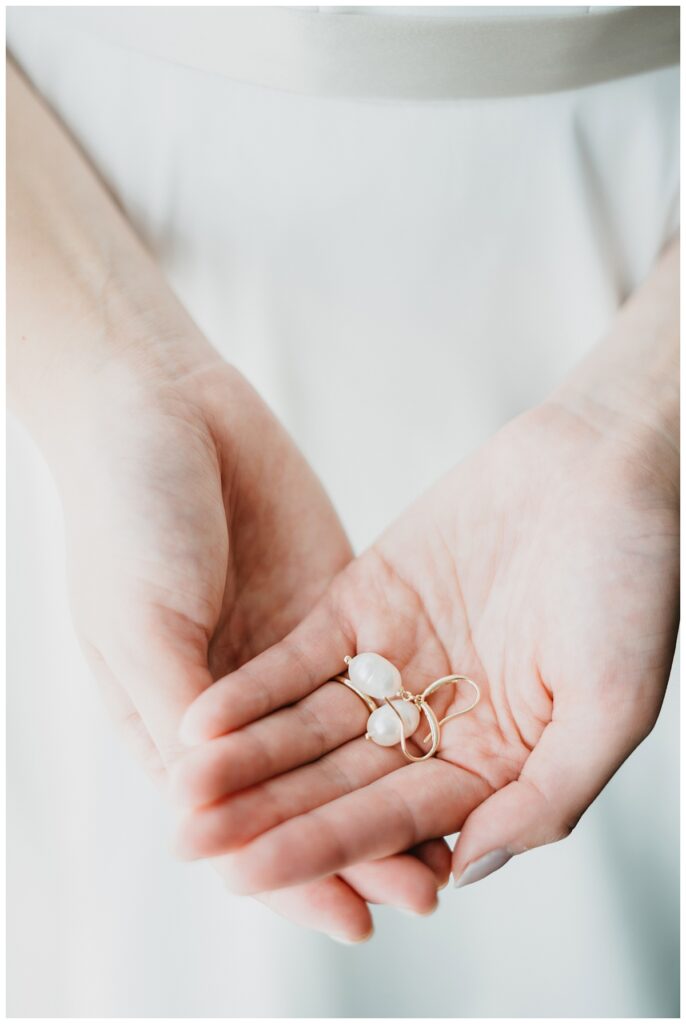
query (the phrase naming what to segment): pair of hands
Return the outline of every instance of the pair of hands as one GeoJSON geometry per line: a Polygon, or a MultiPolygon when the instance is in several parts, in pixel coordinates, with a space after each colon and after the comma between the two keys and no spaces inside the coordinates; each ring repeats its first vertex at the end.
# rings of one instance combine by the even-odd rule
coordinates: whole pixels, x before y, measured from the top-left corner
{"type": "MultiPolygon", "coordinates": [[[[185,856],[211,856],[230,887],[254,894],[297,922],[354,942],[371,933],[369,903],[382,902],[426,913],[451,872],[463,882],[476,879],[515,853],[564,835],[656,720],[668,675],[677,625],[678,465],[678,241],[618,315],[609,335],[547,402],[511,423],[411,507],[369,550],[355,560],[338,519],[315,476],[253,389],[208,346],[108,191],[49,110],[10,62],[8,69],[8,371],[12,404],[41,447],[58,481],[64,504],[71,601],[80,640],[111,707],[151,769],[170,784],[184,810],[178,840],[185,856]],[[437,758],[409,765],[399,751],[364,742],[366,711],[345,687],[321,684],[343,668],[343,656],[366,650],[382,653],[401,669],[405,686],[415,691],[447,672],[466,673],[479,683],[483,696],[475,711],[446,725],[437,758]],[[454,857],[440,837],[461,831],[454,857]]],[[[435,696],[440,716],[451,713],[450,695],[435,696]]]]}
{"type": "MultiPolygon", "coordinates": [[[[562,393],[511,423],[416,502],[369,550],[354,560],[339,520],[319,483],[279,424],[242,377],[217,358],[176,379],[149,380],[136,396],[102,409],[64,480],[71,600],[81,641],[117,715],[154,769],[170,769],[172,796],[182,808],[178,848],[185,857],[212,857],[230,888],[253,895],[300,923],[353,942],[371,934],[369,903],[384,903],[429,913],[450,873],[469,882],[522,850],[566,836],[609,777],[655,724],[676,640],[677,492],[659,432],[617,416],[589,417],[562,393]],[[409,765],[398,748],[380,748],[363,738],[367,712],[345,687],[321,684],[342,669],[343,656],[365,650],[381,652],[401,669],[405,686],[417,692],[441,675],[460,671],[479,681],[483,699],[473,712],[446,725],[437,757],[409,765]],[[453,858],[440,836],[461,832],[453,858]]],[[[434,698],[441,716],[451,713],[465,696],[434,698]]]]}

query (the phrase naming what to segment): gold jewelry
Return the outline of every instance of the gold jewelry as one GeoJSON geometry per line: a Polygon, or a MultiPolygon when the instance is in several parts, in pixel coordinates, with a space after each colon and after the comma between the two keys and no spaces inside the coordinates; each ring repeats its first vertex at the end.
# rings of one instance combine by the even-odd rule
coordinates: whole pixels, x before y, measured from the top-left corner
{"type": "Polygon", "coordinates": [[[367,695],[355,687],[345,675],[339,674],[331,680],[341,683],[358,696],[363,702],[371,714],[377,709],[376,703],[367,695]]]}
{"type": "Polygon", "coordinates": [[[346,656],[345,660],[349,675],[339,674],[332,679],[346,686],[360,698],[371,713],[368,720],[366,737],[383,746],[392,746],[399,743],[406,758],[411,761],[423,761],[435,755],[440,743],[442,726],[447,722],[472,710],[480,700],[480,687],[466,675],[453,674],[442,677],[429,684],[421,694],[414,694],[404,689],[399,670],[386,659],[376,653],[361,653],[353,658],[346,656]],[[452,713],[439,721],[433,709],[428,703],[428,698],[444,685],[457,685],[465,681],[474,691],[474,698],[468,706],[452,713]],[[431,741],[431,747],[424,755],[416,756],[409,752],[406,742],[418,728],[423,713],[429,727],[429,733],[422,742],[431,741]],[[383,702],[377,706],[373,697],[383,702]]]}

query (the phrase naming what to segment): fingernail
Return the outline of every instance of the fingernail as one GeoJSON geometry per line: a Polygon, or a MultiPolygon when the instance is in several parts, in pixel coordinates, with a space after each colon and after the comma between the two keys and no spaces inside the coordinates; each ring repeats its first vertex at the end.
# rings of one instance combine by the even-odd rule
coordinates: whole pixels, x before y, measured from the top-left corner
{"type": "Polygon", "coordinates": [[[396,907],[402,913],[413,918],[417,916],[430,916],[438,909],[438,902],[437,902],[428,909],[422,911],[404,907],[396,907]]]}
{"type": "Polygon", "coordinates": [[[502,867],[508,862],[512,855],[507,849],[502,848],[490,852],[468,865],[461,875],[455,881],[455,887],[460,888],[481,880],[502,867]]]}
{"type": "Polygon", "coordinates": [[[345,945],[358,945],[366,942],[370,940],[374,933],[374,927],[364,936],[357,939],[351,939],[346,937],[334,935],[329,935],[332,940],[345,945]]]}

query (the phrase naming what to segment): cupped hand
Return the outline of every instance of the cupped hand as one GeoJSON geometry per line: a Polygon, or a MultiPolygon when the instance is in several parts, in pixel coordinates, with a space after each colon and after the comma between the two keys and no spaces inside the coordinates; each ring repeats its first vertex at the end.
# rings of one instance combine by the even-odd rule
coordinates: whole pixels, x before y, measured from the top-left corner
{"type": "MultiPolygon", "coordinates": [[[[78,635],[114,712],[154,772],[161,774],[179,755],[178,724],[187,705],[214,680],[234,670],[282,638],[303,618],[352,555],[342,527],[318,480],[264,403],[237,372],[218,359],[205,359],[195,370],[174,377],[156,372],[125,372],[120,364],[104,366],[89,390],[93,402],[80,418],[90,424],[61,466],[71,600],[78,635]]],[[[361,865],[316,885],[269,895],[271,905],[300,922],[349,939],[363,938],[372,928],[366,900],[388,902],[424,913],[435,904],[437,885],[448,879],[448,849],[431,843],[413,855],[393,858],[382,873],[377,865],[361,865]]]]}
{"type": "MultiPolygon", "coordinates": [[[[661,434],[624,421],[600,426],[561,401],[549,402],[514,421],[425,495],[370,549],[341,572],[309,616],[286,639],[206,691],[187,712],[181,735],[196,746],[175,768],[175,797],[184,808],[179,837],[180,853],[187,857],[225,855],[232,886],[240,892],[256,892],[307,882],[362,860],[386,857],[422,841],[461,831],[453,862],[454,876],[468,882],[526,849],[566,836],[618,767],[652,728],[660,707],[674,649],[677,622],[678,500],[673,449],[661,434]],[[447,673],[463,673],[479,682],[482,700],[473,711],[445,725],[438,755],[421,763],[408,763],[399,748],[382,748],[364,738],[367,711],[355,694],[327,679],[344,669],[343,656],[378,651],[401,669],[404,687],[416,693],[447,673]]],[[[440,691],[432,700],[441,718],[464,706],[470,693],[440,691]]]]}
{"type": "MultiPolygon", "coordinates": [[[[215,678],[277,640],[296,624],[351,553],[338,520],[309,468],[249,386],[220,360],[171,290],[160,268],[91,164],[11,60],[7,66],[8,383],[11,405],[30,431],[57,478],[64,503],[71,595],[78,635],[115,712],[158,775],[177,755],[176,731],[183,708],[215,678]]],[[[437,883],[448,876],[449,852],[435,843],[388,863],[386,872],[369,865],[296,891],[272,894],[269,902],[292,918],[348,939],[362,938],[372,927],[364,896],[422,910],[435,903],[437,883]]]]}

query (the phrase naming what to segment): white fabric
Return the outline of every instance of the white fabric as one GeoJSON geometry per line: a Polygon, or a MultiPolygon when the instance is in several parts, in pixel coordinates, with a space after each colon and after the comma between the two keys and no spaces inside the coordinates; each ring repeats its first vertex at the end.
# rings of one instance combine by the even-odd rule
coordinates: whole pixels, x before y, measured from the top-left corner
{"type": "MultiPolygon", "coordinates": [[[[87,43],[34,9],[9,11],[9,41],[13,52],[94,160],[161,261],[180,296],[214,343],[253,380],[320,473],[357,547],[367,544],[414,496],[518,412],[539,401],[600,335],[624,297],[641,281],[678,222],[678,70],[667,69],[575,91],[525,98],[434,103],[294,96],[190,70],[92,38],[87,43]]],[[[296,929],[249,900],[228,897],[206,865],[178,866],[169,855],[170,816],[109,730],[71,636],[65,600],[60,512],[50,477],[21,428],[12,424],[9,439],[9,1015],[14,1016],[672,1016],[677,1014],[677,691],[671,686],[658,726],[591,809],[570,841],[520,857],[482,885],[443,893],[441,910],[426,921],[379,910],[375,941],[352,950],[296,929]]]]}
{"type": "MultiPolygon", "coordinates": [[[[399,16],[428,17],[476,18],[491,17],[529,17],[533,15],[539,15],[544,12],[547,17],[560,17],[579,12],[594,13],[617,9],[617,7],[601,6],[525,6],[448,6],[346,6],[326,5],[318,8],[319,12],[330,13],[379,14],[399,16]]],[[[308,7],[301,7],[303,11],[308,7]]]]}
{"type": "Polygon", "coordinates": [[[678,7],[552,8],[522,8],[518,16],[509,11],[494,17],[488,8],[450,9],[448,15],[411,8],[412,17],[401,17],[394,8],[283,7],[251,6],[110,8],[106,7],[36,8],[35,16],[49,22],[54,16],[89,35],[106,36],[110,42],[178,64],[267,87],[318,96],[429,99],[433,100],[534,94],[581,87],[678,63],[679,57],[679,11],[678,7]]]}

